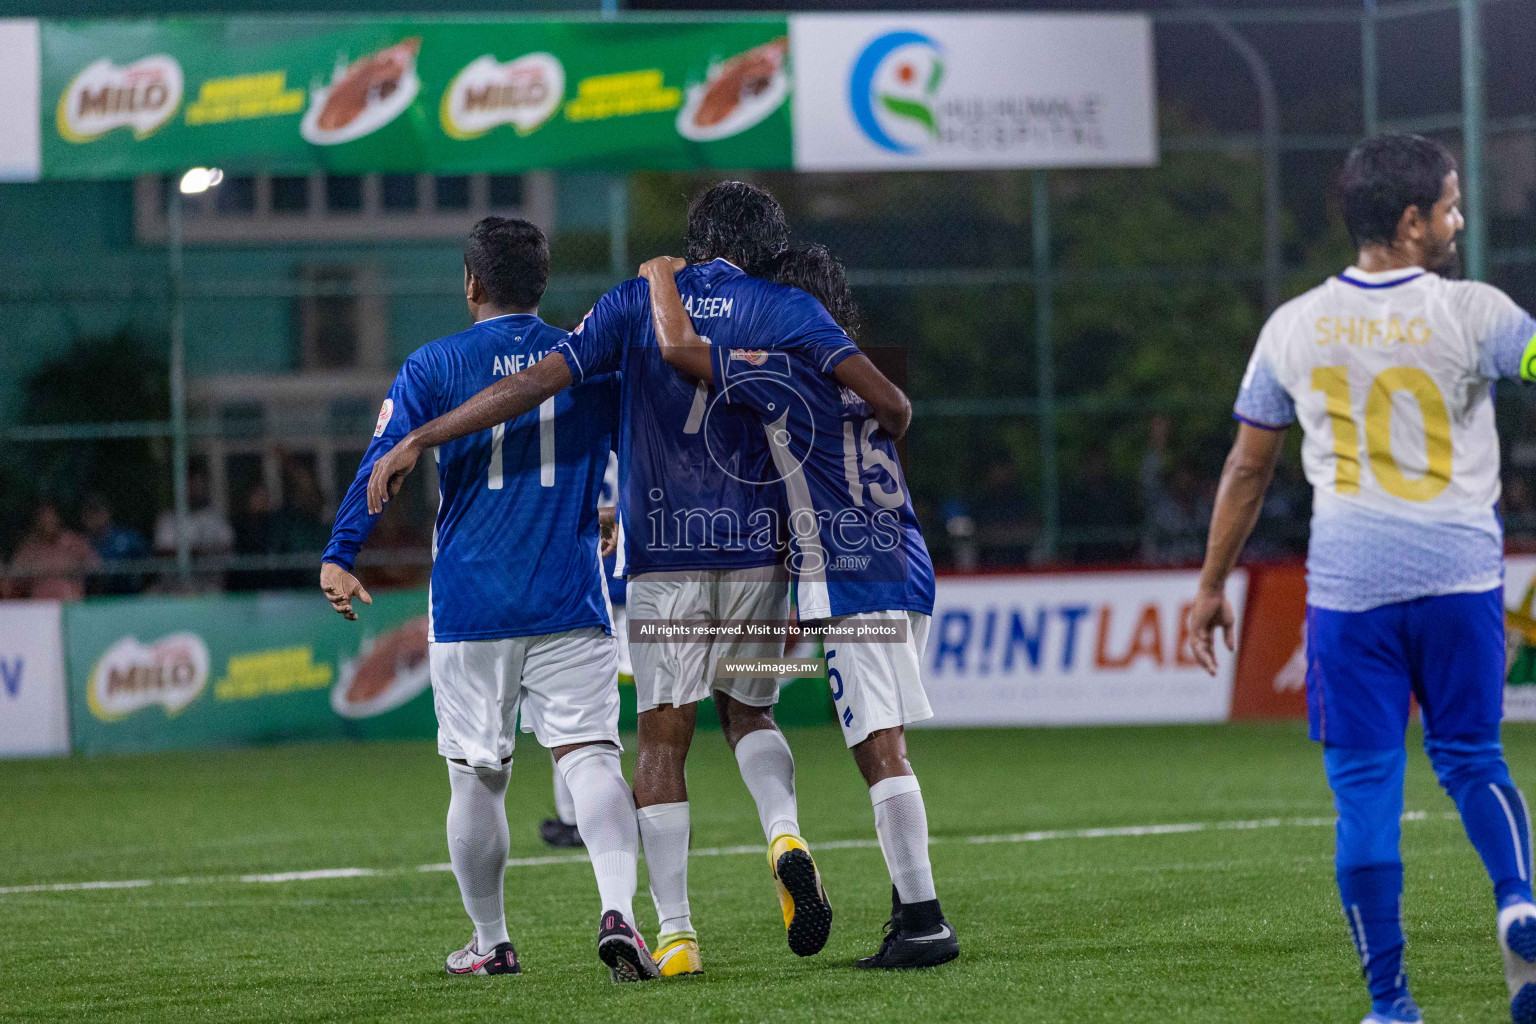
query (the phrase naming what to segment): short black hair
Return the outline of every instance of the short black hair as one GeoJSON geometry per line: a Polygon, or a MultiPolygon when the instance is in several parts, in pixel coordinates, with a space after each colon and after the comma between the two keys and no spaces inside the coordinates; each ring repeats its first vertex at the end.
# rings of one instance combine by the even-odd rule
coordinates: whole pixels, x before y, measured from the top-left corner
{"type": "Polygon", "coordinates": [[[725,181],[712,186],[693,200],[688,211],[685,255],[690,263],[701,263],[723,257],[750,274],[760,271],[788,247],[788,228],[783,209],[775,198],[764,189],[741,181],[725,181]]]}
{"type": "Polygon", "coordinates": [[[1350,151],[1340,176],[1341,203],[1346,227],[1357,248],[1369,244],[1390,244],[1395,240],[1398,225],[1405,210],[1414,205],[1426,216],[1443,195],[1445,177],[1456,169],[1455,159],[1442,144],[1418,135],[1397,133],[1383,135],[1361,142],[1350,151]]]}
{"type": "Polygon", "coordinates": [[[818,244],[798,244],[783,252],[772,262],[769,276],[777,283],[801,289],[817,299],[850,338],[856,339],[861,327],[860,315],[848,281],[845,267],[825,246],[818,244]]]}
{"type": "Polygon", "coordinates": [[[479,280],[489,300],[498,307],[531,309],[537,306],[547,287],[551,252],[546,236],[537,226],[523,219],[489,216],[477,223],[470,233],[465,247],[464,260],[467,270],[479,280]]]}

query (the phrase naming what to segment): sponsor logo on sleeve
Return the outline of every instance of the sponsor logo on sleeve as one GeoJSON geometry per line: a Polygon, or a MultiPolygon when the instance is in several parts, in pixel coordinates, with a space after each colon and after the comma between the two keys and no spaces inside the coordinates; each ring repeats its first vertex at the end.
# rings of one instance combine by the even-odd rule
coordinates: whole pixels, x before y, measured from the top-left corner
{"type": "Polygon", "coordinates": [[[209,653],[205,642],[196,634],[188,632],[165,636],[147,645],[132,636],[122,637],[106,651],[93,668],[87,687],[87,703],[92,715],[104,722],[118,721],[137,711],[159,704],[168,716],[179,714],[203,692],[209,678],[209,653]]]}
{"type": "Polygon", "coordinates": [[[115,129],[131,128],[136,139],[145,139],[170,120],[180,106],[183,96],[183,72],[178,62],[168,55],[159,54],[145,57],[127,66],[119,66],[107,59],[96,60],[77,75],[60,96],[57,107],[57,126],[60,136],[71,143],[88,143],[115,129]]]}
{"type": "Polygon", "coordinates": [[[445,133],[452,138],[466,140],[478,137],[501,125],[512,125],[518,135],[525,136],[534,132],[555,114],[564,98],[565,78],[563,64],[552,54],[537,51],[504,63],[489,54],[477,58],[458,73],[444,92],[440,110],[440,119],[445,133]]]}
{"type": "Polygon", "coordinates": [[[373,436],[377,438],[381,436],[387,427],[392,417],[393,409],[393,402],[391,398],[386,398],[381,407],[373,436]]]}

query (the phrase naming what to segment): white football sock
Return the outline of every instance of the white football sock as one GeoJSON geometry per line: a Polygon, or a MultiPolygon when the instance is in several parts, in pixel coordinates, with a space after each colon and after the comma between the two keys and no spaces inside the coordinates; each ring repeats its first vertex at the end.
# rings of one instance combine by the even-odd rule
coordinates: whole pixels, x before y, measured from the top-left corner
{"type": "Polygon", "coordinates": [[[451,864],[460,889],[463,904],[475,927],[478,952],[489,953],[496,944],[509,941],[505,918],[503,887],[509,847],[509,833],[505,807],[505,796],[510,775],[510,770],[493,771],[457,764],[449,761],[451,796],[447,819],[447,834],[451,864]]]}
{"type": "Polygon", "coordinates": [[[929,833],[925,807],[917,778],[909,775],[884,779],[870,787],[878,837],[894,885],[903,904],[917,903],[936,899],[928,848],[929,833]]]}
{"type": "Polygon", "coordinates": [[[651,893],[659,919],[658,936],[678,932],[692,932],[687,889],[687,866],[690,826],[688,801],[642,807],[637,812],[639,831],[647,861],[651,893]]]}
{"type": "Polygon", "coordinates": [[[558,776],[564,779],[574,806],[575,819],[591,860],[603,909],[617,911],[634,926],[633,899],[636,891],[639,838],[632,792],[622,773],[619,750],[607,745],[587,745],[567,754],[557,764],[558,776]]]}
{"type": "Polygon", "coordinates": [[[571,793],[563,774],[559,769],[556,761],[556,769],[553,773],[553,792],[557,818],[565,825],[570,826],[577,824],[576,812],[571,793]]]}
{"type": "Polygon", "coordinates": [[[783,734],[774,727],[751,731],[736,744],[735,753],[742,777],[756,803],[765,838],[769,842],[781,834],[799,835],[793,756],[783,734]]]}

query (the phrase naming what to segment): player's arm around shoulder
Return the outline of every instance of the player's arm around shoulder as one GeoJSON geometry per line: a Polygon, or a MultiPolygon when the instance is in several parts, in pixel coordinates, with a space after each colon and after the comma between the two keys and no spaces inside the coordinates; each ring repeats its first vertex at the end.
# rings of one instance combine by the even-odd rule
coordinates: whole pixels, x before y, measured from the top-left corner
{"type": "Polygon", "coordinates": [[[566,359],[556,351],[527,369],[501,378],[455,408],[414,429],[374,463],[367,490],[368,510],[372,515],[381,512],[385,503],[397,493],[405,478],[413,469],[422,451],[517,418],[572,385],[573,377],[566,359]]]}
{"type": "Polygon", "coordinates": [[[863,352],[856,352],[837,362],[832,374],[839,384],[854,392],[870,406],[881,429],[893,440],[900,440],[905,434],[912,419],[912,407],[907,395],[883,374],[863,352]]]}
{"type": "Polygon", "coordinates": [[[662,255],[642,264],[638,274],[649,283],[650,304],[657,340],[663,357],[670,365],[696,379],[710,381],[713,375],[713,355],[709,343],[698,335],[682,301],[674,276],[686,266],[686,260],[662,255]]]}

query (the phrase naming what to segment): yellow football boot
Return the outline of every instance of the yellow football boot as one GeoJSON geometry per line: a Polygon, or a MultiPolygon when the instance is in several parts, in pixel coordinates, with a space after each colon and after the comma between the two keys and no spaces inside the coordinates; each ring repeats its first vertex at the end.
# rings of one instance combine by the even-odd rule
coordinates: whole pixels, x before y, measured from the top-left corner
{"type": "Polygon", "coordinates": [[[803,839],[795,835],[784,834],[774,837],[768,852],[769,863],[777,887],[789,948],[798,956],[811,956],[821,951],[828,939],[832,918],[832,910],[816,866],[803,839]]]}
{"type": "Polygon", "coordinates": [[[654,958],[660,970],[662,978],[698,975],[703,973],[702,959],[696,937],[691,933],[671,933],[658,938],[658,948],[654,958]]]}

